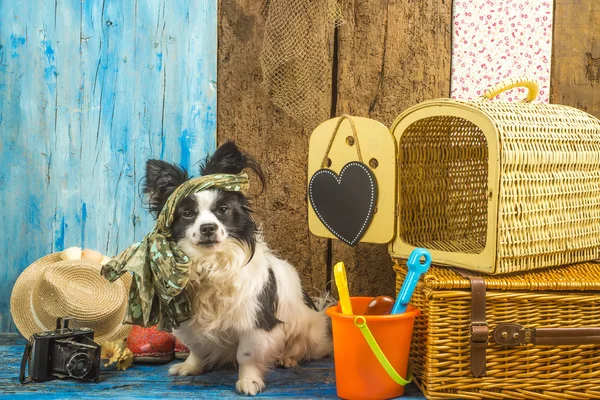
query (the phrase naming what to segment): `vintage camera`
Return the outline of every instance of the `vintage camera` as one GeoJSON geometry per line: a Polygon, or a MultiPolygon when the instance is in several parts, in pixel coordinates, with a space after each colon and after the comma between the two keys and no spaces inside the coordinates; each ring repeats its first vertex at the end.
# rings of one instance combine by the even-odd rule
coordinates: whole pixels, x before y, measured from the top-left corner
{"type": "Polygon", "coordinates": [[[101,346],[93,341],[95,332],[89,328],[73,328],[74,318],[59,318],[57,322],[57,326],[55,331],[40,332],[32,335],[25,349],[21,365],[20,382],[25,383],[33,381],[46,381],[58,378],[73,378],[85,381],[98,381],[100,369],[100,356],[101,346]],[[28,377],[25,377],[25,370],[28,363],[28,377]]]}

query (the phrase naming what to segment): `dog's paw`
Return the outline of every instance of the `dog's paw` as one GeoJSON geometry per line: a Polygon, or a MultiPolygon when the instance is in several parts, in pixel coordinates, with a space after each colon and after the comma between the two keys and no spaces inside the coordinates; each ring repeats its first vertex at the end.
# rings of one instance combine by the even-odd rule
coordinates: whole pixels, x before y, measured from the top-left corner
{"type": "Polygon", "coordinates": [[[203,373],[203,367],[198,365],[185,362],[183,362],[172,366],[169,369],[169,375],[188,376],[199,375],[203,373]]]}
{"type": "Polygon", "coordinates": [[[255,395],[265,389],[265,385],[262,379],[257,378],[255,379],[241,379],[237,381],[236,386],[236,390],[242,394],[249,395],[255,395]]]}
{"type": "Polygon", "coordinates": [[[298,364],[297,360],[295,358],[291,358],[291,357],[289,358],[284,358],[281,363],[281,366],[284,368],[293,368],[297,366],[298,364]]]}

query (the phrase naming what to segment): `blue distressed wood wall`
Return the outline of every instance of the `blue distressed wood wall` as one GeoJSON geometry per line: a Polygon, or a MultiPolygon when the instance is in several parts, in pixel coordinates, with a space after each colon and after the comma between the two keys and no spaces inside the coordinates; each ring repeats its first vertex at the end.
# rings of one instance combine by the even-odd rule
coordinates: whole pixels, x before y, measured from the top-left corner
{"type": "Polygon", "coordinates": [[[0,0],[0,214],[2,227],[0,237],[0,331],[16,331],[9,312],[11,289],[20,271],[43,255],[72,246],[96,249],[108,255],[114,255],[147,233],[152,224],[139,195],[139,184],[147,158],[159,158],[176,162],[189,168],[215,148],[216,138],[216,100],[217,0],[0,0]]]}

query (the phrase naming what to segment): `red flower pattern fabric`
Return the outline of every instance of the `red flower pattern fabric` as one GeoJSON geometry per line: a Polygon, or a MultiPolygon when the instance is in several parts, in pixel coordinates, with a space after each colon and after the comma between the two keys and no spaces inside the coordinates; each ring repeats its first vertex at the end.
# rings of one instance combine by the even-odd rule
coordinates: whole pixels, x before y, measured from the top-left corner
{"type": "MultiPolygon", "coordinates": [[[[549,102],[549,91],[552,39],[553,4],[552,0],[456,0],[454,4],[453,29],[451,97],[455,99],[474,99],[482,95],[485,89],[508,78],[523,76],[528,76],[540,85],[539,101],[549,102]]],[[[525,97],[527,89],[519,88],[502,94],[497,97],[507,101],[520,100],[525,97]]]]}

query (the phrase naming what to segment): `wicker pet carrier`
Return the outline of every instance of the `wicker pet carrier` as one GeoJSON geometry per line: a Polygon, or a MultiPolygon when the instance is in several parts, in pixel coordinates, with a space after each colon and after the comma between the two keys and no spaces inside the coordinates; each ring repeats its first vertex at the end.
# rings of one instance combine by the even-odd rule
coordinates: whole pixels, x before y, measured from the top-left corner
{"type": "Polygon", "coordinates": [[[398,198],[397,233],[390,247],[392,258],[407,258],[415,246],[429,249],[435,263],[494,274],[500,274],[592,260],[599,258],[600,242],[600,121],[585,112],[570,107],[530,102],[537,96],[537,84],[524,79],[515,79],[488,90],[483,99],[475,101],[461,101],[446,99],[427,101],[408,109],[397,118],[392,127],[398,146],[398,198]],[[529,88],[528,101],[520,102],[489,101],[499,93],[518,86],[529,88]]]}
{"type": "MultiPolygon", "coordinates": [[[[600,399],[600,263],[590,262],[563,267],[557,267],[510,276],[473,276],[465,277],[448,268],[431,267],[415,290],[411,303],[422,312],[415,322],[410,359],[415,381],[428,399],[600,399]]],[[[396,265],[397,281],[396,285],[399,290],[407,269],[396,265]]]]}

